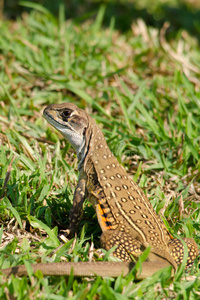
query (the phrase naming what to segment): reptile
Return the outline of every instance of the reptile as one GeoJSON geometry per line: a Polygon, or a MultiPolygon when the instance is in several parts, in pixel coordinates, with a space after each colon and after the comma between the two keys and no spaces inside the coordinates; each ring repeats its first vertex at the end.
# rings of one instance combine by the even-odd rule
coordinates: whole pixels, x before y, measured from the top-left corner
{"type": "MultiPolygon", "coordinates": [[[[114,247],[113,255],[121,259],[122,262],[99,262],[61,263],[33,264],[32,267],[34,272],[39,269],[46,275],[69,275],[72,268],[75,276],[113,276],[126,275],[132,268],[135,265],[134,260],[138,260],[139,257],[147,247],[151,247],[149,256],[143,264],[139,278],[144,278],[150,276],[157,271],[167,266],[172,266],[175,271],[182,262],[184,255],[184,243],[186,243],[188,254],[186,266],[191,266],[198,253],[198,247],[195,241],[191,238],[183,238],[183,244],[180,239],[174,238],[167,230],[160,216],[157,215],[147,197],[140,187],[135,183],[115,157],[110,150],[101,131],[92,117],[72,103],[64,103],[60,104],[53,104],[45,108],[43,114],[46,120],[63,135],[75,150],[79,161],[78,167],[79,173],[78,183],[74,193],[73,203],[69,215],[69,227],[66,234],[72,235],[76,232],[83,213],[83,203],[86,198],[91,202],[95,209],[102,232],[100,239],[101,245],[104,249],[108,250],[114,247]]],[[[9,274],[13,273],[20,276],[27,274],[25,266],[18,266],[12,268],[1,270],[4,274],[9,274]]]]}

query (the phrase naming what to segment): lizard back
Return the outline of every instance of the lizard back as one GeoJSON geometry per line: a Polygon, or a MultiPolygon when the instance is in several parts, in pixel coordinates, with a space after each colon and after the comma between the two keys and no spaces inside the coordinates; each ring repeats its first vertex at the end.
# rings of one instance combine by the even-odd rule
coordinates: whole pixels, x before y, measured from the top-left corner
{"type": "Polygon", "coordinates": [[[112,153],[109,148],[102,133],[92,118],[90,118],[91,126],[91,135],[90,146],[84,164],[84,170],[88,176],[87,188],[89,193],[90,200],[96,207],[97,213],[101,214],[98,218],[102,231],[119,228],[117,229],[128,234],[141,241],[146,246],[152,246],[152,248],[166,249],[170,237],[168,232],[164,226],[161,218],[157,216],[152,206],[144,193],[126,172],[112,153]],[[96,182],[90,181],[91,167],[92,165],[96,173],[96,182]]]}

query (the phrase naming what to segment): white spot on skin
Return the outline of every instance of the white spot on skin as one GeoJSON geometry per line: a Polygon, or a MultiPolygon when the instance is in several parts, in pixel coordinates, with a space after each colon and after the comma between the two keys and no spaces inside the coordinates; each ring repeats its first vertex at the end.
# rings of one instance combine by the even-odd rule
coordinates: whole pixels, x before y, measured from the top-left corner
{"type": "Polygon", "coordinates": [[[109,182],[108,184],[107,182],[106,187],[111,188],[112,186],[109,182]]]}
{"type": "Polygon", "coordinates": [[[114,198],[116,198],[116,194],[112,191],[111,192],[111,196],[114,198]]]}
{"type": "Polygon", "coordinates": [[[121,198],[122,203],[123,202],[127,202],[127,199],[125,198],[121,198]]]}
{"type": "Polygon", "coordinates": [[[143,222],[139,219],[135,221],[138,223],[140,223],[143,222]]]}
{"type": "Polygon", "coordinates": [[[146,215],[141,213],[141,214],[143,218],[147,218],[147,216],[146,215]]]}
{"type": "Polygon", "coordinates": [[[124,189],[128,189],[128,186],[124,185],[123,186],[124,189]]]}
{"type": "Polygon", "coordinates": [[[134,207],[138,210],[142,209],[141,208],[141,207],[137,205],[134,207]]]}

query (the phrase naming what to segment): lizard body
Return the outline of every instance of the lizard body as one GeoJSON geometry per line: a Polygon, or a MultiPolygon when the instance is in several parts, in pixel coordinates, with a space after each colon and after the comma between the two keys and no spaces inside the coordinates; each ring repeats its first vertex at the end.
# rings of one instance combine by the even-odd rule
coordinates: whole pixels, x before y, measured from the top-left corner
{"type": "MultiPolygon", "coordinates": [[[[82,215],[82,204],[87,197],[96,210],[98,221],[102,230],[101,241],[102,247],[108,250],[114,246],[117,246],[113,253],[125,263],[114,263],[112,266],[118,268],[116,273],[113,270],[113,277],[116,274],[120,275],[123,271],[125,275],[133,264],[132,257],[137,260],[146,247],[151,247],[151,251],[146,262],[144,263],[141,277],[146,277],[151,275],[156,271],[168,265],[172,265],[175,270],[182,261],[184,254],[184,247],[179,239],[174,239],[169,233],[165,227],[161,219],[155,212],[144,192],[137,185],[118,162],[110,150],[101,131],[94,120],[86,113],[86,112],[71,103],[49,105],[44,111],[44,116],[48,122],[58,130],[68,141],[72,145],[76,152],[79,160],[79,180],[74,195],[73,203],[69,217],[70,225],[67,233],[72,234],[76,231],[82,215]]],[[[104,262],[100,264],[98,263],[80,263],[79,266],[74,263],[67,263],[70,269],[70,264],[73,269],[84,269],[101,276],[108,276],[110,266],[110,262],[104,262]],[[103,267],[103,275],[100,271],[103,267]]],[[[198,247],[193,239],[183,238],[188,248],[188,256],[187,265],[191,265],[198,254],[198,247]]],[[[62,269],[66,271],[64,275],[69,275],[63,263],[60,263],[62,269]]],[[[40,265],[42,271],[47,272],[45,267],[40,264],[36,264],[35,267],[40,265]]],[[[23,266],[15,267],[15,273],[17,268],[22,268],[23,266]]]]}

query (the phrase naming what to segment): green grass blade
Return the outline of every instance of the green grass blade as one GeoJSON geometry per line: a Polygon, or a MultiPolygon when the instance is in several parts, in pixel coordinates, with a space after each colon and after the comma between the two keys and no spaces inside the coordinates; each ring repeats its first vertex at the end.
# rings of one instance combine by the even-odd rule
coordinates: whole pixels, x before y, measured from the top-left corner
{"type": "Polygon", "coordinates": [[[13,207],[11,203],[7,197],[4,197],[3,199],[4,205],[5,203],[6,208],[10,210],[16,219],[19,224],[22,230],[23,228],[20,216],[17,210],[13,207]]]}

